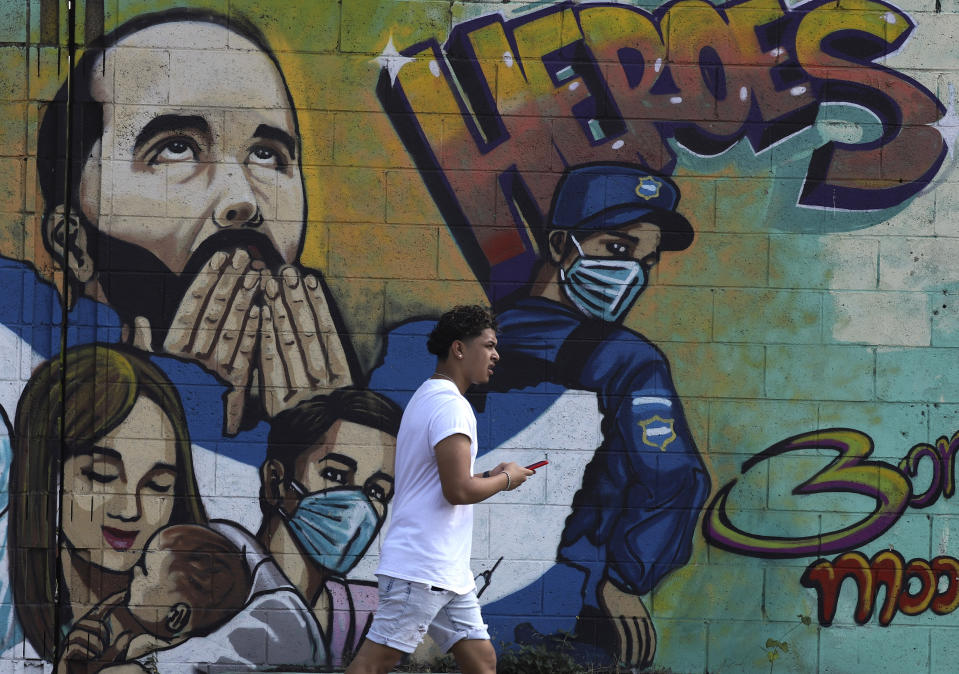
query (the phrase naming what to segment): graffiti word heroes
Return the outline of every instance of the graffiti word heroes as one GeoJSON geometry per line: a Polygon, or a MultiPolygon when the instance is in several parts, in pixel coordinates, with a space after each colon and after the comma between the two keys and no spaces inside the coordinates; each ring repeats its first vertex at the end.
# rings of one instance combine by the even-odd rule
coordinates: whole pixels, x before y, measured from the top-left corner
{"type": "Polygon", "coordinates": [[[401,68],[383,68],[377,92],[448,223],[464,229],[482,227],[489,231],[472,234],[492,267],[521,253],[530,233],[542,226],[556,179],[563,166],[596,161],[630,161],[667,173],[675,163],[672,139],[698,155],[716,156],[746,137],[756,153],[812,125],[822,104],[842,104],[869,112],[877,131],[860,142],[827,142],[812,153],[798,203],[808,206],[852,210],[875,210],[900,204],[928,184],[947,154],[947,145],[933,124],[946,113],[940,101],[917,81],[876,62],[900,49],[915,27],[907,14],[879,0],[814,0],[791,9],[776,0],[748,0],[716,6],[700,0],[676,0],[653,12],[614,3],[560,4],[510,20],[494,14],[455,26],[443,47],[434,39],[403,49],[401,68]]]}

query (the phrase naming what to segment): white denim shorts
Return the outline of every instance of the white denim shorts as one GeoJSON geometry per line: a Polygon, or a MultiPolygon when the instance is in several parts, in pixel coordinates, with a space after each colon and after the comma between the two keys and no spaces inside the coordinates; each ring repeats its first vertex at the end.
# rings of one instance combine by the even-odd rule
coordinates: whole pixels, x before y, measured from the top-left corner
{"type": "Polygon", "coordinates": [[[380,575],[378,579],[379,601],[372,623],[366,636],[371,641],[411,654],[428,633],[443,652],[447,652],[459,641],[465,639],[489,640],[490,636],[482,619],[479,603],[475,591],[460,595],[453,592],[421,583],[380,575]]]}

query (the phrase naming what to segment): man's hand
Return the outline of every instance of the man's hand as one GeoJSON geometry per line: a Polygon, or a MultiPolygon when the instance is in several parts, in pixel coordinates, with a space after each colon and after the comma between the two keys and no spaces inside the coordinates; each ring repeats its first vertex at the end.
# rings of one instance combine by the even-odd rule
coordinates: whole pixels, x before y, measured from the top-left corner
{"type": "MultiPolygon", "coordinates": [[[[238,432],[248,394],[253,364],[253,356],[260,328],[260,309],[252,303],[259,288],[259,264],[251,260],[248,252],[241,249],[230,255],[221,251],[215,253],[190,285],[177,310],[164,343],[164,352],[184,359],[196,362],[232,387],[226,397],[225,422],[226,432],[231,435],[238,432]]],[[[148,351],[150,328],[146,319],[138,318],[135,323],[134,345],[148,351]]]]}
{"type": "Polygon", "coordinates": [[[510,476],[509,487],[510,492],[522,484],[531,476],[536,472],[514,462],[502,462],[494,468],[490,470],[490,477],[506,472],[510,476]]]}
{"type": "Polygon", "coordinates": [[[603,580],[598,591],[601,607],[609,617],[611,623],[615,629],[619,640],[619,660],[628,665],[644,669],[652,665],[656,649],[657,641],[655,629],[648,611],[639,596],[627,593],[608,580],[603,580]]]}
{"type": "Polygon", "coordinates": [[[111,611],[125,601],[126,592],[119,592],[108,597],[94,607],[76,622],[67,637],[56,665],[57,674],[93,674],[102,668],[113,663],[115,659],[123,654],[132,636],[127,632],[117,635],[112,635],[108,622],[111,611]]]}
{"type": "MultiPolygon", "coordinates": [[[[230,255],[221,251],[215,253],[190,285],[177,310],[164,343],[164,352],[199,364],[231,387],[226,396],[225,429],[228,436],[237,433],[251,397],[259,397],[266,416],[271,418],[301,401],[352,383],[349,363],[331,314],[323,286],[317,277],[287,265],[276,278],[242,248],[230,255]]],[[[134,346],[149,351],[150,327],[145,318],[137,317],[134,328],[134,346]]]]}
{"type": "Polygon", "coordinates": [[[505,468],[509,465],[509,462],[501,462],[494,468],[489,470],[490,477],[492,477],[503,472],[505,468]]]}
{"type": "Polygon", "coordinates": [[[266,271],[261,272],[261,285],[264,290],[259,366],[262,403],[267,416],[271,418],[301,401],[353,383],[346,354],[332,318],[326,296],[318,278],[312,275],[302,275],[295,267],[287,266],[275,278],[266,271]]]}
{"type": "Polygon", "coordinates": [[[130,642],[126,651],[126,661],[134,661],[141,658],[146,655],[155,651],[168,649],[185,641],[189,638],[190,634],[183,634],[168,640],[152,634],[142,634],[133,638],[130,642]]]}

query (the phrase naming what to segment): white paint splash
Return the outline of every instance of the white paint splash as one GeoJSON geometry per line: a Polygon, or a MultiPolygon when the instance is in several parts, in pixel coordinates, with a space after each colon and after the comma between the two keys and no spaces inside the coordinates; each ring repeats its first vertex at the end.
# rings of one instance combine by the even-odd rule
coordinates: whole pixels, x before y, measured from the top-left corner
{"type": "Polygon", "coordinates": [[[402,56],[398,51],[395,46],[392,39],[392,34],[390,34],[389,40],[382,53],[373,61],[389,72],[391,83],[395,85],[397,75],[403,66],[415,60],[414,58],[402,56]]]}
{"type": "Polygon", "coordinates": [[[957,114],[957,91],[955,85],[951,82],[947,82],[948,97],[946,111],[943,117],[933,125],[939,132],[947,146],[950,159],[953,159],[959,133],[959,114],[957,114]]]}

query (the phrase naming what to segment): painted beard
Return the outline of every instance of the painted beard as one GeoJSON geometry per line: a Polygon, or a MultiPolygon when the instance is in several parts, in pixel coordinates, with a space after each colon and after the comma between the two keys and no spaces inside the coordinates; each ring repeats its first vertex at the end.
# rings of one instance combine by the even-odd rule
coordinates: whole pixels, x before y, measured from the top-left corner
{"type": "Polygon", "coordinates": [[[275,273],[285,262],[270,239],[263,234],[252,230],[225,229],[207,238],[191,255],[182,272],[174,272],[152,252],[141,246],[124,241],[103,233],[84,218],[82,224],[91,236],[90,256],[107,300],[124,324],[133,326],[135,317],[145,317],[151,325],[153,350],[160,352],[178,309],[191,284],[216,252],[222,251],[230,254],[241,248],[248,251],[252,258],[262,260],[266,268],[275,273]]]}

